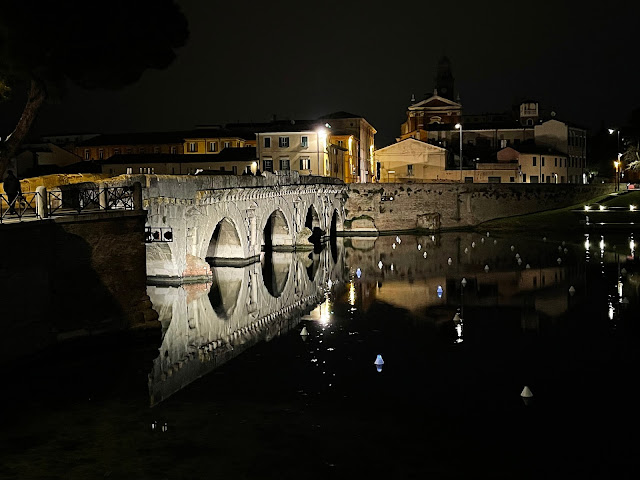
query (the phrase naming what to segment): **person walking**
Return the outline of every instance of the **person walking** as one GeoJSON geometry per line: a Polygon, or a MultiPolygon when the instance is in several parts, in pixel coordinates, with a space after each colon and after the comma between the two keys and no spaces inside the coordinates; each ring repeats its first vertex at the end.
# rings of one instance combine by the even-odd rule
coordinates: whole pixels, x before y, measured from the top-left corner
{"type": "Polygon", "coordinates": [[[21,190],[20,182],[16,176],[14,175],[12,170],[8,170],[5,178],[3,182],[3,186],[5,193],[7,197],[7,201],[9,205],[9,214],[16,214],[15,205],[22,193],[21,190]]]}

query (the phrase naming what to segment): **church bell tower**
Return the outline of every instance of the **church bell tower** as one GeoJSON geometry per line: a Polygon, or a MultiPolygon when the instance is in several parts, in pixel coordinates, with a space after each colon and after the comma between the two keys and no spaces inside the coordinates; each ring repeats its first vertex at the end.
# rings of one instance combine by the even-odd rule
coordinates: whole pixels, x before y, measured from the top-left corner
{"type": "Polygon", "coordinates": [[[452,72],[450,60],[444,55],[439,61],[437,67],[436,86],[437,94],[442,97],[446,98],[450,100],[454,100],[454,78],[452,72]]]}

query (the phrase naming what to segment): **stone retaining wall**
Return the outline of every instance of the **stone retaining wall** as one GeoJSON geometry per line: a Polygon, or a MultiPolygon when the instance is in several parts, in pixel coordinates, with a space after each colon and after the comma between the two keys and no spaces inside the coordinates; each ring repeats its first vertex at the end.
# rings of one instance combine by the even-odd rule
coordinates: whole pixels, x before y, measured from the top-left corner
{"type": "Polygon", "coordinates": [[[613,184],[584,185],[506,184],[350,184],[345,209],[344,235],[365,235],[388,231],[453,229],[471,227],[489,220],[571,206],[613,191],[613,184]]]}

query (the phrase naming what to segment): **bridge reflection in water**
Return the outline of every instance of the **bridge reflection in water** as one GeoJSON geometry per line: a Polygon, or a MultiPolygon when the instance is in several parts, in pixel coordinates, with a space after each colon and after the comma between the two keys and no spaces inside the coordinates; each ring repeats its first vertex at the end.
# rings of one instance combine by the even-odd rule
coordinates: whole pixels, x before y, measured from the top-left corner
{"type": "Polygon", "coordinates": [[[147,291],[162,324],[163,340],[149,376],[150,403],[154,405],[261,341],[267,341],[294,328],[302,318],[323,301],[332,284],[341,283],[345,270],[341,248],[333,243],[319,252],[270,252],[262,255],[261,261],[244,267],[213,267],[213,283],[184,284],[179,286],[148,286],[147,291]]]}

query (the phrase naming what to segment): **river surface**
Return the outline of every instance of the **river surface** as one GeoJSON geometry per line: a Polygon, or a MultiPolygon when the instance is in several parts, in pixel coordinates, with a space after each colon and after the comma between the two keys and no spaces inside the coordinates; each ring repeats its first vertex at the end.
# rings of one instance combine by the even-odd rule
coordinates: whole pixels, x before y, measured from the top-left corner
{"type": "Polygon", "coordinates": [[[522,235],[500,236],[492,232],[340,238],[317,252],[264,254],[261,262],[242,268],[215,268],[213,283],[173,287],[148,286],[148,293],[160,318],[162,330],[72,340],[5,366],[0,431],[0,478],[115,478],[119,479],[210,478],[445,478],[637,478],[638,398],[634,395],[638,369],[638,292],[640,275],[632,232],[593,231],[558,236],[522,235]],[[532,397],[521,397],[526,386],[532,397]]]}

